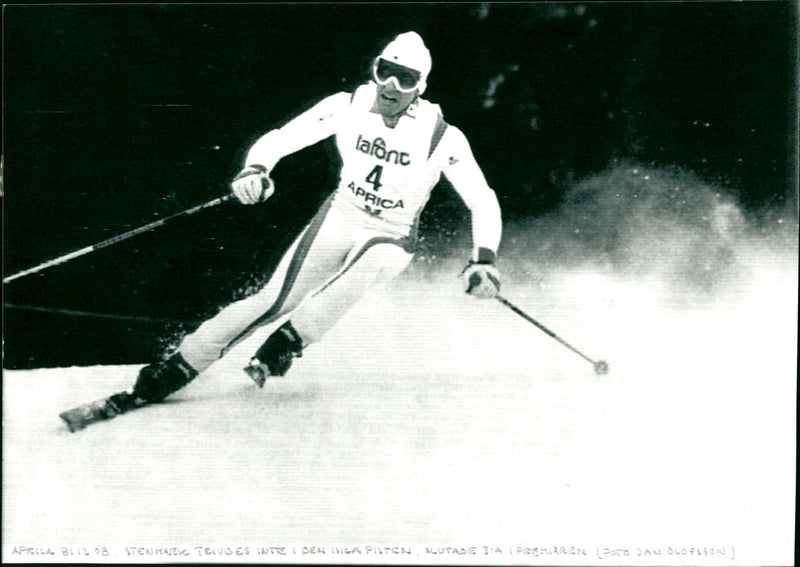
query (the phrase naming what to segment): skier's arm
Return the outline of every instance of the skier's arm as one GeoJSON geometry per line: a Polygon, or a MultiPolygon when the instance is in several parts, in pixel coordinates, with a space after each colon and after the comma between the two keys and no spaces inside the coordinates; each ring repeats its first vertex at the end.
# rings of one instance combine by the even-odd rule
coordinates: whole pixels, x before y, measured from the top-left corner
{"type": "Polygon", "coordinates": [[[501,210],[495,193],[489,186],[482,171],[475,160],[465,135],[456,127],[448,126],[437,150],[446,153],[443,157],[446,161],[442,171],[471,212],[473,249],[472,260],[476,262],[484,262],[493,263],[499,246],[502,232],[502,219],[501,210]]]}
{"type": "Polygon", "coordinates": [[[350,101],[351,95],[345,92],[341,92],[326,98],[280,127],[270,131],[257,140],[250,149],[245,161],[245,166],[260,165],[271,170],[280,159],[288,155],[322,140],[334,134],[336,129],[336,123],[348,106],[350,101]]]}
{"type": "Polygon", "coordinates": [[[245,204],[253,204],[266,201],[274,192],[274,184],[268,175],[279,159],[322,140],[334,134],[336,130],[336,123],[341,117],[349,104],[350,94],[342,92],[328,97],[289,121],[281,127],[270,131],[257,140],[250,149],[245,160],[245,166],[232,182],[231,187],[238,200],[245,204]]]}
{"type": "Polygon", "coordinates": [[[499,292],[500,278],[495,262],[502,231],[502,215],[495,192],[490,188],[480,168],[475,160],[466,137],[459,129],[449,126],[442,139],[439,150],[446,152],[439,157],[444,160],[443,172],[471,211],[473,247],[472,257],[462,273],[466,293],[481,298],[492,298],[499,292]]]}

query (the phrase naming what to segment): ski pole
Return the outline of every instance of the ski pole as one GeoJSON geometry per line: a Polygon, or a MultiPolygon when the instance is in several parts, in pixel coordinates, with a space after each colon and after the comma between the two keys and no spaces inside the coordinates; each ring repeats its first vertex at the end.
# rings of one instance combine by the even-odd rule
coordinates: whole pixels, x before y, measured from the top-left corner
{"type": "Polygon", "coordinates": [[[215,206],[233,199],[234,195],[226,195],[156,221],[100,242],[47,261],[40,264],[7,277],[2,280],[4,284],[29,274],[35,273],[52,266],[63,263],[92,252],[112,245],[137,235],[161,226],[172,219],[193,214],[202,210],[215,206]]]}
{"type": "Polygon", "coordinates": [[[602,375],[609,373],[609,366],[607,362],[603,360],[594,361],[577,349],[562,339],[553,332],[528,315],[519,308],[500,295],[496,295],[495,298],[504,305],[551,337],[559,342],[592,364],[594,368],[595,374],[602,375]]]}

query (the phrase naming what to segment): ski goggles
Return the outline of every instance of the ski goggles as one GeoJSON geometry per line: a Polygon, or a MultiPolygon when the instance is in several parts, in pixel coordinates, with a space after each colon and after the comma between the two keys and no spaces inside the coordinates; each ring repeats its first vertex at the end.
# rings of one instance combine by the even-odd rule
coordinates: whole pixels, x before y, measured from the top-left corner
{"type": "Polygon", "coordinates": [[[376,82],[380,85],[386,85],[393,80],[396,89],[404,93],[409,93],[415,90],[419,85],[421,81],[421,74],[417,71],[408,68],[379,58],[373,67],[373,74],[376,82]]]}

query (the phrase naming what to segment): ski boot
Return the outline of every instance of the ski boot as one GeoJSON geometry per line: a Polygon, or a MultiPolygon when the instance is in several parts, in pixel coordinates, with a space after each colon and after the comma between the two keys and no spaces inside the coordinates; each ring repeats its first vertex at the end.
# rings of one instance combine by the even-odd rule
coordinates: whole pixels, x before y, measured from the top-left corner
{"type": "Polygon", "coordinates": [[[293,357],[301,357],[303,348],[301,339],[289,321],[273,332],[256,353],[244,370],[259,387],[263,387],[268,376],[284,376],[291,366],[293,357]]]}
{"type": "Polygon", "coordinates": [[[199,374],[183,358],[180,353],[176,353],[165,360],[150,364],[141,369],[133,390],[133,394],[150,402],[157,402],[191,382],[199,374]]]}

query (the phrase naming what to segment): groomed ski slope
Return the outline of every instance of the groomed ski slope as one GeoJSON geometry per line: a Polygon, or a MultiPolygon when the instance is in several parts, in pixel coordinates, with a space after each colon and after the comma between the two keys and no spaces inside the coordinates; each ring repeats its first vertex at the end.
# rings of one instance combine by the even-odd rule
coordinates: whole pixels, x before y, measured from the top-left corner
{"type": "Polygon", "coordinates": [[[310,347],[285,378],[269,380],[261,391],[240,370],[269,329],[244,342],[169,401],[70,434],[57,417],[60,411],[130,386],[139,367],[121,366],[5,371],[3,410],[3,544],[5,561],[76,561],[65,554],[107,545],[114,561],[246,561],[582,564],[789,564],[794,546],[797,267],[754,255],[749,279],[712,298],[665,293],[658,281],[631,281],[594,271],[561,271],[538,276],[536,285],[510,281],[503,294],[586,354],[610,361],[611,374],[597,377],[588,363],[498,303],[463,297],[455,277],[401,278],[382,294],[374,293],[346,316],[324,342],[310,347]],[[171,546],[188,551],[190,557],[138,556],[171,546]],[[16,545],[54,550],[55,556],[11,553],[16,545]],[[284,547],[289,556],[255,555],[271,546],[284,547]],[[334,546],[356,547],[361,554],[333,555],[334,546]],[[367,550],[395,546],[383,555],[367,555],[367,550]],[[484,555],[485,546],[500,548],[503,554],[484,555]],[[312,546],[323,546],[325,554],[308,555],[312,546]],[[623,548],[629,555],[599,556],[623,548]]]}
{"type": "Polygon", "coordinates": [[[469,230],[459,233],[460,242],[424,247],[413,267],[385,290],[369,294],[321,342],[308,348],[286,377],[271,379],[259,390],[241,370],[272,328],[262,329],[165,402],[69,434],[58,413],[131,386],[139,366],[41,369],[3,373],[3,560],[7,562],[272,562],[398,564],[788,565],[793,563],[796,449],[798,266],[797,222],[777,215],[751,219],[723,192],[685,172],[623,164],[576,184],[560,210],[528,222],[505,222],[501,262],[504,296],[591,358],[608,360],[612,372],[598,377],[592,365],[496,301],[480,301],[463,295],[458,278],[469,230]]]}

